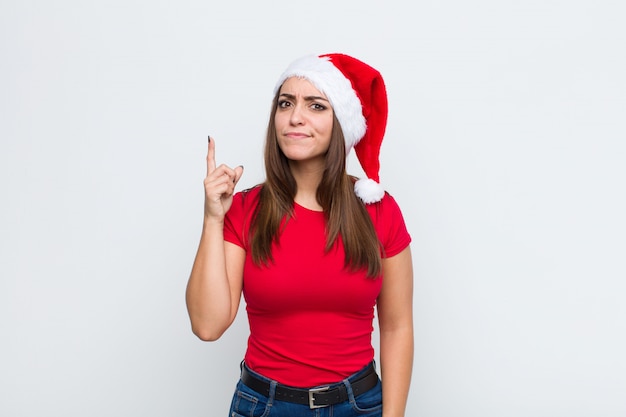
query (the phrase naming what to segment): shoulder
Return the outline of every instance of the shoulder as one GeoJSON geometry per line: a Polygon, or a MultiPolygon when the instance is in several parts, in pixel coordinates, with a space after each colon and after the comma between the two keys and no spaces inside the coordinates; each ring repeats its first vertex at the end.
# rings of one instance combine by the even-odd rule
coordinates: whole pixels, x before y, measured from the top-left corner
{"type": "Polygon", "coordinates": [[[247,207],[252,206],[256,206],[260,197],[261,190],[262,188],[262,184],[259,184],[252,187],[238,192],[234,194],[233,200],[234,204],[239,204],[247,207]]]}
{"type": "Polygon", "coordinates": [[[402,212],[394,197],[387,192],[385,192],[384,196],[379,202],[366,205],[366,209],[370,215],[373,224],[384,250],[384,257],[390,257],[399,253],[410,244],[411,240],[402,212]]]}
{"type": "Polygon", "coordinates": [[[224,239],[245,248],[246,248],[248,231],[258,204],[261,186],[258,185],[251,188],[240,191],[234,194],[232,203],[225,216],[224,231],[224,239]]]}
{"type": "Polygon", "coordinates": [[[378,202],[369,204],[365,204],[365,206],[370,215],[373,219],[381,216],[384,217],[388,216],[401,215],[401,210],[397,202],[393,196],[389,193],[385,191],[383,198],[378,202]]]}
{"type": "Polygon", "coordinates": [[[249,218],[255,211],[259,200],[260,192],[262,185],[258,185],[235,193],[233,199],[231,206],[226,214],[226,219],[232,222],[244,221],[244,220],[249,218]]]}

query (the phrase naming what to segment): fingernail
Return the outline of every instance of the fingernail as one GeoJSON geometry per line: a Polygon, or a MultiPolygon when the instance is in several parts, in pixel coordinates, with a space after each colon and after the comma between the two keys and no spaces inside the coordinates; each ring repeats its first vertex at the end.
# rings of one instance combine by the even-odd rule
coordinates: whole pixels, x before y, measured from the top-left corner
{"type": "Polygon", "coordinates": [[[208,143],[210,143],[211,139],[210,134],[208,137],[208,143]]]}

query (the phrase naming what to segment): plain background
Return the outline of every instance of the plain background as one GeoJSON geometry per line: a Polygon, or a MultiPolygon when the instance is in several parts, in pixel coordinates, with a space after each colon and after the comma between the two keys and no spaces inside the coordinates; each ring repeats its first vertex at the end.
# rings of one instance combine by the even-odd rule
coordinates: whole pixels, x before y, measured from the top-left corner
{"type": "Polygon", "coordinates": [[[390,98],[389,125],[381,156],[381,181],[400,203],[414,241],[416,342],[414,374],[407,417],[626,416],[626,192],[626,57],[623,1],[538,0],[334,1],[301,2],[184,0],[175,2],[132,0],[85,1],[1,0],[0,19],[0,416],[225,416],[246,344],[247,324],[243,313],[222,340],[205,344],[191,334],[183,296],[201,228],[207,134],[216,138],[218,162],[246,166],[240,189],[263,180],[261,151],[274,81],[290,61],[308,53],[346,52],[366,61],[384,73],[390,98]]]}

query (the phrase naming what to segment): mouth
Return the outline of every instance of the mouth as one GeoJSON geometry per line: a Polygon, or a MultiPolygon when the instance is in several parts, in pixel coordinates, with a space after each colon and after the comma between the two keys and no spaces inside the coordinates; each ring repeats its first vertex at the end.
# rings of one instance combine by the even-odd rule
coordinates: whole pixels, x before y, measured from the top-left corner
{"type": "Polygon", "coordinates": [[[300,139],[304,139],[309,137],[309,135],[304,133],[298,132],[287,132],[283,135],[288,138],[297,140],[300,139]]]}

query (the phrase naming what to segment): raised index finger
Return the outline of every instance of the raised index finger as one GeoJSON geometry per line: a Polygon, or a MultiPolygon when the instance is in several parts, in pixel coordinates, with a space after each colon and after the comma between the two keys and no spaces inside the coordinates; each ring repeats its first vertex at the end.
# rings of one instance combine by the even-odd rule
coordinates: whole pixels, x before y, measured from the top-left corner
{"type": "Polygon", "coordinates": [[[208,139],[208,143],[207,164],[207,176],[213,172],[216,168],[215,157],[215,146],[214,139],[212,139],[209,135],[208,139]]]}

